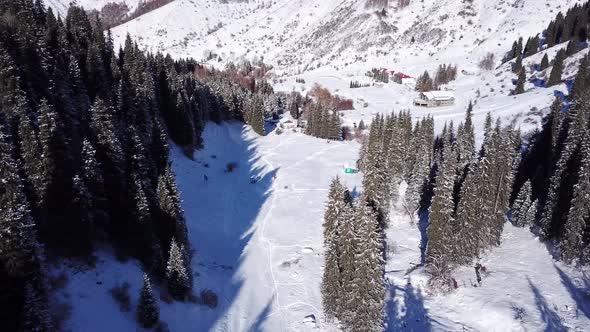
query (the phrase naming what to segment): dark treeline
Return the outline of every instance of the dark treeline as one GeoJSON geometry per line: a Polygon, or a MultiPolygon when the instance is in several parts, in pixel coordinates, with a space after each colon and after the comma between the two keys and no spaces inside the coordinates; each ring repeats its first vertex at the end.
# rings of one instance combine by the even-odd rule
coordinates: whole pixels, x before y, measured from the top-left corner
{"type": "Polygon", "coordinates": [[[385,69],[372,68],[370,72],[369,70],[365,75],[374,79],[376,82],[389,83],[389,72],[385,69]]]}
{"type": "Polygon", "coordinates": [[[353,109],[353,101],[333,94],[327,89],[316,84],[305,97],[296,91],[287,96],[286,101],[287,108],[292,116],[296,119],[302,118],[307,120],[305,133],[315,137],[333,140],[339,140],[343,138],[343,131],[340,118],[339,111],[353,109]]]}
{"type": "Polygon", "coordinates": [[[420,75],[416,81],[415,91],[426,92],[434,90],[439,90],[441,86],[447,84],[452,81],[456,79],[458,70],[457,66],[443,64],[439,66],[435,75],[433,79],[430,74],[426,71],[421,75],[420,75]]]}
{"type": "MultiPolygon", "coordinates": [[[[98,247],[111,246],[118,256],[138,259],[155,282],[166,287],[173,298],[184,301],[190,294],[192,285],[191,252],[180,196],[168,161],[168,136],[189,155],[202,144],[201,133],[206,121],[221,121],[234,119],[251,123],[256,131],[263,133],[264,110],[262,101],[273,89],[247,89],[223,72],[213,72],[204,79],[196,79],[194,72],[201,67],[193,60],[174,60],[167,55],[143,53],[129,37],[122,48],[116,50],[110,33],[104,33],[99,20],[94,28],[82,7],[71,7],[66,18],[56,17],[51,10],[46,10],[41,0],[0,1],[0,152],[0,305],[3,309],[0,320],[4,330],[25,330],[50,331],[54,327],[48,305],[47,275],[44,269],[46,258],[72,257],[92,262],[92,252],[98,247]]],[[[150,280],[146,277],[141,310],[146,311],[144,325],[153,323],[154,317],[150,280]]],[[[260,87],[264,84],[255,80],[254,85],[260,87]]]]}
{"type": "Polygon", "coordinates": [[[509,208],[509,201],[515,169],[520,159],[520,132],[510,127],[503,127],[498,119],[494,124],[491,115],[487,116],[484,127],[484,141],[478,153],[474,142],[474,129],[471,121],[472,107],[470,104],[464,122],[460,123],[455,133],[452,123],[445,127],[442,134],[437,138],[435,148],[436,161],[433,170],[433,192],[425,193],[431,197],[428,212],[429,222],[427,230],[426,263],[427,270],[431,275],[431,286],[436,291],[448,291],[452,288],[451,272],[457,265],[466,265],[477,259],[488,248],[499,245],[504,225],[509,208]]]}
{"type": "Polygon", "coordinates": [[[590,264],[590,199],[588,195],[590,150],[590,103],[590,77],[588,73],[588,58],[583,58],[570,95],[571,102],[565,106],[559,98],[552,104],[550,114],[546,117],[541,131],[533,134],[517,174],[513,194],[513,220],[519,225],[530,226],[541,235],[542,239],[554,242],[561,257],[566,262],[576,262],[583,265],[590,264]]]}
{"type": "Polygon", "coordinates": [[[108,2],[99,10],[95,9],[88,12],[88,15],[92,21],[93,25],[98,19],[102,22],[104,27],[108,29],[112,28],[130,21],[138,17],[148,13],[165,5],[172,2],[174,0],[148,0],[139,2],[136,8],[132,13],[125,2],[108,2]]]}
{"type": "Polygon", "coordinates": [[[363,143],[359,160],[359,166],[364,173],[363,183],[364,191],[362,196],[355,201],[337,178],[333,180],[324,217],[324,245],[326,249],[324,274],[322,285],[322,295],[326,314],[329,319],[337,318],[344,329],[352,331],[379,331],[383,329],[383,318],[385,285],[384,272],[385,256],[385,236],[390,200],[402,199],[396,195],[403,180],[411,184],[403,204],[413,214],[419,203],[419,194],[427,183],[429,170],[432,162],[434,138],[433,119],[428,116],[413,126],[409,112],[402,112],[385,117],[376,117],[371,124],[369,135],[363,143]]]}
{"type": "Polygon", "coordinates": [[[543,40],[538,35],[528,38],[526,43],[523,43],[523,39],[521,38],[513,43],[512,48],[505,56],[503,62],[507,62],[520,56],[527,57],[535,54],[541,50],[544,44],[549,48],[561,43],[569,41],[568,48],[577,49],[580,43],[587,41],[588,37],[590,10],[590,3],[586,2],[584,5],[577,4],[568,10],[566,14],[559,12],[555,18],[549,24],[543,34],[543,40]]]}

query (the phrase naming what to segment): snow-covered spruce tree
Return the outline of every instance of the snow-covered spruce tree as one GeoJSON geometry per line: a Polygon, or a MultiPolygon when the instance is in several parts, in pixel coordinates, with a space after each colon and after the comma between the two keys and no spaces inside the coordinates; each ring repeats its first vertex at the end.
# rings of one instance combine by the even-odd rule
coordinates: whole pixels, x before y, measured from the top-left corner
{"type": "Polygon", "coordinates": [[[562,82],[563,62],[566,56],[565,51],[561,50],[556,54],[554,61],[553,62],[553,66],[548,79],[547,82],[547,86],[549,87],[560,84],[562,82]]]}
{"type": "Polygon", "coordinates": [[[412,147],[411,169],[408,181],[408,188],[406,194],[406,207],[409,213],[414,213],[419,209],[421,197],[429,176],[432,162],[432,149],[434,142],[434,132],[433,119],[430,117],[426,117],[416,124],[412,138],[412,147]]]}
{"type": "Polygon", "coordinates": [[[589,81],[588,74],[588,70],[589,60],[587,55],[581,59],[573,86],[570,95],[571,99],[576,100],[583,98],[584,93],[588,90],[589,81]]]}
{"type": "Polygon", "coordinates": [[[498,121],[496,127],[486,126],[486,133],[479,160],[468,173],[461,189],[460,199],[457,206],[457,235],[461,254],[456,257],[460,264],[468,263],[486,249],[499,244],[508,209],[513,175],[514,144],[510,138],[512,134],[508,129],[502,130],[498,121]]]}
{"type": "Polygon", "coordinates": [[[483,191],[482,187],[483,183],[481,180],[486,178],[485,174],[481,172],[482,162],[476,162],[470,166],[460,192],[460,199],[457,206],[456,217],[456,241],[457,255],[453,256],[453,261],[459,264],[469,264],[472,260],[478,256],[483,240],[483,222],[484,214],[489,212],[489,206],[486,202],[486,197],[482,195],[483,191]]]}
{"type": "Polygon", "coordinates": [[[22,331],[48,332],[54,330],[51,314],[47,300],[47,295],[40,291],[30,283],[25,284],[24,305],[22,323],[22,331]]]}
{"type": "Polygon", "coordinates": [[[542,71],[546,70],[549,66],[549,62],[548,55],[549,54],[545,53],[540,64],[540,70],[542,71]]]}
{"type": "Polygon", "coordinates": [[[448,290],[451,267],[453,263],[456,250],[456,242],[454,232],[456,228],[455,224],[454,211],[455,204],[453,198],[453,192],[457,175],[456,144],[453,143],[446,146],[443,155],[443,162],[436,178],[436,185],[434,191],[434,196],[429,211],[429,224],[427,230],[426,262],[428,267],[428,271],[432,276],[431,282],[433,287],[439,290],[444,291],[448,290]]]}
{"type": "Polygon", "coordinates": [[[524,185],[520,189],[518,193],[517,197],[513,204],[512,209],[512,219],[513,223],[517,226],[522,227],[526,226],[528,221],[528,212],[532,205],[531,198],[531,185],[530,181],[526,181],[524,185]]]}
{"type": "Polygon", "coordinates": [[[368,137],[364,136],[363,135],[361,143],[361,146],[359,150],[359,156],[356,165],[359,170],[363,172],[365,171],[367,156],[369,145],[369,141],[368,137]]]}
{"type": "Polygon", "coordinates": [[[500,244],[501,236],[506,219],[506,215],[509,210],[509,201],[513,180],[513,161],[515,154],[512,138],[512,129],[508,127],[502,130],[500,118],[497,119],[492,141],[493,149],[490,149],[490,157],[492,168],[490,169],[492,172],[490,191],[493,195],[489,199],[493,213],[488,227],[490,231],[488,246],[496,246],[500,244]]]}
{"type": "Polygon", "coordinates": [[[251,125],[253,130],[260,135],[265,135],[264,128],[264,106],[263,99],[257,95],[253,95],[251,99],[251,103],[250,107],[252,112],[248,123],[251,125]]]}
{"type": "Polygon", "coordinates": [[[387,172],[384,154],[382,150],[382,127],[381,122],[382,118],[376,117],[372,122],[368,140],[368,145],[364,170],[363,184],[364,192],[363,196],[366,201],[375,211],[381,227],[385,229],[389,205],[389,193],[387,189],[387,172]]]}
{"type": "Polygon", "coordinates": [[[47,284],[44,272],[44,259],[43,249],[38,242],[33,219],[31,215],[16,161],[12,157],[12,139],[7,133],[3,117],[0,113],[0,176],[3,186],[0,192],[0,254],[0,263],[2,267],[2,278],[16,286],[5,290],[0,301],[7,313],[22,314],[22,320],[14,320],[3,327],[18,330],[52,331],[52,323],[50,315],[47,294],[47,284]],[[23,308],[17,308],[14,313],[13,306],[23,304],[23,308]]]}
{"type": "Polygon", "coordinates": [[[514,92],[515,95],[524,93],[525,92],[525,88],[524,85],[526,81],[526,75],[525,70],[526,69],[522,68],[521,69],[518,73],[518,78],[516,84],[516,86],[514,92]]]}
{"type": "Polygon", "coordinates": [[[462,133],[458,135],[458,142],[457,146],[459,155],[459,166],[463,167],[472,161],[475,156],[475,131],[474,126],[472,121],[473,111],[473,105],[471,101],[470,102],[465,115],[465,120],[463,124],[463,128],[462,133]]]}
{"type": "Polygon", "coordinates": [[[41,175],[41,166],[39,158],[42,154],[40,145],[38,139],[37,134],[32,126],[31,121],[28,115],[22,114],[20,118],[18,129],[18,134],[20,138],[19,146],[23,162],[23,168],[26,179],[25,186],[28,190],[33,203],[37,201],[36,193],[40,191],[43,187],[41,175]]]}
{"type": "Polygon", "coordinates": [[[401,111],[399,116],[393,115],[387,126],[387,129],[384,134],[388,138],[387,149],[385,152],[388,171],[388,181],[389,179],[388,189],[391,194],[391,198],[395,201],[397,201],[398,197],[399,186],[404,179],[404,165],[405,161],[403,157],[404,152],[403,141],[401,138],[402,132],[402,125],[400,119],[401,111]]]}
{"type": "Polygon", "coordinates": [[[566,221],[573,192],[573,186],[576,181],[577,174],[575,170],[580,161],[579,148],[584,134],[587,130],[588,116],[590,112],[590,102],[585,98],[580,98],[575,104],[569,112],[566,119],[567,125],[565,134],[566,136],[563,147],[556,164],[552,175],[545,205],[539,221],[540,231],[542,239],[548,239],[559,237],[563,234],[563,227],[566,221]]]}
{"type": "Polygon", "coordinates": [[[346,205],[344,201],[344,195],[345,189],[337,176],[331,183],[328,196],[328,200],[324,216],[323,230],[325,255],[324,262],[324,270],[322,282],[322,297],[325,315],[330,319],[337,316],[340,311],[339,304],[342,297],[342,286],[341,269],[339,263],[342,238],[340,234],[346,205]]]}
{"type": "Polygon", "coordinates": [[[366,200],[361,199],[357,205],[354,221],[358,228],[358,242],[355,254],[355,264],[354,276],[349,285],[350,292],[345,313],[342,318],[345,325],[345,329],[353,331],[383,331],[383,315],[385,291],[384,274],[384,265],[382,239],[380,227],[372,207],[365,204],[366,200]]]}
{"type": "Polygon", "coordinates": [[[61,134],[59,130],[58,116],[53,107],[46,100],[42,100],[40,105],[39,126],[39,139],[41,147],[40,170],[41,185],[38,191],[39,193],[40,206],[46,209],[48,197],[52,188],[53,188],[57,170],[57,159],[59,157],[57,149],[60,148],[57,136],[61,134]]]}
{"type": "Polygon", "coordinates": [[[174,238],[171,243],[168,258],[166,273],[166,278],[168,286],[168,289],[173,298],[177,300],[184,300],[188,294],[191,288],[189,277],[185,262],[185,255],[174,238]]]}
{"type": "Polygon", "coordinates": [[[561,257],[564,261],[569,262],[581,257],[584,250],[588,245],[587,229],[590,224],[590,133],[587,129],[581,144],[581,163],[578,172],[578,180],[573,189],[573,196],[568,214],[563,237],[560,244],[561,253],[561,257]]]}
{"type": "Polygon", "coordinates": [[[352,204],[347,203],[342,214],[342,221],[340,224],[339,258],[338,263],[340,270],[340,282],[342,286],[337,304],[337,312],[335,316],[340,320],[344,321],[346,315],[357,307],[354,301],[352,283],[356,273],[356,254],[359,244],[358,227],[360,226],[356,223],[355,214],[355,209],[352,204]]]}
{"type": "Polygon", "coordinates": [[[81,176],[83,181],[86,186],[90,196],[92,197],[92,210],[94,226],[97,233],[96,237],[103,238],[106,231],[108,218],[109,217],[106,193],[105,188],[103,172],[100,163],[97,158],[96,150],[92,144],[88,139],[84,139],[82,146],[82,152],[81,156],[82,168],[81,176]]]}
{"type": "Polygon", "coordinates": [[[536,220],[538,211],[538,200],[534,200],[531,204],[527,212],[525,220],[525,225],[531,226],[535,225],[536,220]]]}
{"type": "Polygon", "coordinates": [[[514,73],[518,73],[522,71],[524,69],[522,63],[522,56],[520,55],[518,55],[512,69],[514,73]]]}
{"type": "Polygon", "coordinates": [[[141,289],[137,307],[137,319],[141,326],[145,328],[149,328],[153,327],[158,323],[159,319],[159,311],[158,304],[153,294],[152,286],[148,275],[144,273],[143,280],[143,285],[141,289]]]}

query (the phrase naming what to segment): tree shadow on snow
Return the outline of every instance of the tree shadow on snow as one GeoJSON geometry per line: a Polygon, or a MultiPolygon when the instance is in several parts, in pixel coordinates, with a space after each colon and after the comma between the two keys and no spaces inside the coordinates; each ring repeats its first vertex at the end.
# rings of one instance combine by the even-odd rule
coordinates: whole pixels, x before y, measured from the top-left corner
{"type": "Polygon", "coordinates": [[[424,305],[424,298],[420,289],[415,289],[410,279],[404,288],[398,287],[392,283],[388,285],[389,293],[388,299],[386,303],[386,327],[385,331],[391,332],[398,331],[411,331],[420,332],[432,330],[432,323],[427,309],[424,305]],[[403,302],[395,298],[396,291],[403,292],[403,302]]]}
{"type": "Polygon", "coordinates": [[[426,249],[428,240],[427,235],[427,230],[429,223],[429,216],[428,211],[422,211],[419,215],[418,225],[420,233],[421,240],[420,245],[421,261],[421,265],[424,265],[426,262],[426,249]]]}
{"type": "Polygon", "coordinates": [[[585,279],[579,282],[583,285],[577,286],[575,282],[562,270],[558,266],[554,265],[555,268],[560,275],[561,281],[569,293],[571,297],[575,302],[577,307],[576,311],[581,311],[586,317],[590,318],[590,280],[585,279]]]}
{"type": "MultiPolygon", "coordinates": [[[[231,318],[229,313],[243,287],[244,281],[239,272],[244,258],[243,254],[255,231],[254,223],[271,192],[271,187],[278,169],[270,170],[259,160],[254,139],[247,138],[246,127],[238,123],[224,123],[220,124],[208,123],[204,132],[204,148],[195,153],[195,162],[184,158],[180,151],[174,151],[173,165],[181,195],[191,243],[195,252],[192,264],[195,275],[193,291],[198,294],[205,289],[212,289],[218,296],[218,308],[210,309],[203,306],[197,313],[189,306],[180,308],[176,307],[173,315],[174,319],[168,323],[173,331],[190,329],[201,331],[207,331],[226,325],[225,320],[231,318]],[[238,166],[229,173],[227,169],[228,163],[234,163],[238,166]]],[[[261,312],[254,329],[262,324],[271,307],[273,296],[265,308],[258,308],[254,305],[236,310],[242,313],[261,312]]],[[[232,326],[232,321],[228,321],[228,326],[232,326]]]]}
{"type": "Polygon", "coordinates": [[[546,323],[545,331],[548,332],[564,331],[568,329],[562,324],[561,318],[558,314],[556,309],[552,309],[547,302],[547,301],[536,286],[532,282],[527,276],[528,283],[535,297],[535,303],[541,315],[541,319],[546,323]]]}
{"type": "Polygon", "coordinates": [[[267,304],[264,309],[257,317],[253,325],[246,331],[250,332],[259,332],[263,331],[262,327],[267,318],[271,311],[272,307],[272,297],[267,304]]]}

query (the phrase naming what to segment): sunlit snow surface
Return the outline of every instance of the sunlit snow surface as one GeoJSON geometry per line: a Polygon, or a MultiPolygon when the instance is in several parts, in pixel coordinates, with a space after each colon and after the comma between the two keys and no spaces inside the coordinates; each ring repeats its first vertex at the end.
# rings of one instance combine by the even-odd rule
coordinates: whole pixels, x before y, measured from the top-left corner
{"type": "MultiPolygon", "coordinates": [[[[338,328],[323,319],[320,289],[324,250],[322,246],[322,215],[330,179],[337,174],[352,189],[360,190],[360,175],[344,175],[341,166],[354,162],[359,144],[348,142],[328,142],[288,131],[278,136],[273,133],[265,137],[258,137],[241,124],[208,124],[205,131],[205,148],[196,154],[194,161],[186,158],[176,147],[172,149],[173,168],[177,176],[195,255],[193,262],[195,290],[211,289],[219,295],[220,305],[214,309],[190,303],[160,303],[161,317],[173,331],[334,331],[338,328]],[[224,173],[227,162],[237,162],[239,166],[234,173],[224,173]],[[250,183],[251,176],[260,176],[260,182],[250,183]]],[[[550,331],[561,331],[561,325],[582,330],[590,328],[588,299],[581,274],[554,262],[547,250],[529,231],[506,225],[501,246],[481,259],[489,274],[483,278],[482,287],[472,287],[475,277],[473,268],[460,269],[454,275],[461,287],[452,295],[432,297],[427,294],[426,277],[421,267],[406,275],[409,269],[420,262],[420,229],[394,208],[388,232],[388,253],[387,276],[389,283],[387,318],[390,331],[425,331],[429,329],[440,331],[537,331],[551,325],[550,331]],[[514,313],[521,310],[522,320],[514,313]]],[[[135,306],[142,280],[141,268],[134,263],[120,263],[107,254],[101,254],[95,271],[72,272],[68,286],[59,292],[58,299],[73,303],[72,314],[66,326],[74,331],[136,330],[133,312],[121,314],[109,292],[110,287],[129,281],[133,307],[135,306]]]]}

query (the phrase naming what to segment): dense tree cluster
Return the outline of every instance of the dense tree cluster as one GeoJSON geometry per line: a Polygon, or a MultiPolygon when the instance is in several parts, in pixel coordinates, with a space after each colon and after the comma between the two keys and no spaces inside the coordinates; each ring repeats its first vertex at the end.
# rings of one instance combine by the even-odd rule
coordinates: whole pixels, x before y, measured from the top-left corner
{"type": "Polygon", "coordinates": [[[356,331],[381,331],[383,327],[383,315],[385,290],[384,273],[384,262],[382,235],[376,214],[372,208],[367,205],[367,200],[361,197],[358,201],[354,202],[350,194],[337,177],[331,183],[324,219],[324,233],[325,265],[322,283],[322,295],[325,313],[329,319],[337,318],[345,330],[356,331]]]}
{"type": "Polygon", "coordinates": [[[576,261],[583,264],[590,262],[590,197],[588,193],[589,148],[590,98],[588,67],[588,59],[584,58],[581,62],[570,96],[572,104],[564,106],[559,98],[555,100],[540,132],[532,136],[530,146],[523,158],[517,176],[514,190],[513,219],[518,224],[534,224],[542,238],[557,243],[563,260],[567,262],[576,261]],[[527,204],[531,204],[531,211],[523,218],[527,204]],[[533,210],[538,207],[538,214],[533,210]]]}
{"type": "Polygon", "coordinates": [[[430,74],[426,71],[421,75],[418,78],[416,82],[416,91],[425,92],[441,89],[439,87],[452,81],[456,79],[458,70],[457,66],[443,64],[439,66],[437,70],[436,74],[433,79],[430,74]]]}
{"type": "Polygon", "coordinates": [[[366,75],[367,76],[371,78],[377,82],[385,83],[389,83],[389,72],[385,69],[372,68],[371,71],[367,72],[366,75]]]}
{"type": "Polygon", "coordinates": [[[180,196],[168,159],[168,136],[189,154],[201,145],[201,133],[205,122],[234,119],[247,121],[260,133],[264,131],[265,102],[273,91],[259,79],[254,90],[244,88],[230,73],[216,72],[201,80],[194,75],[201,67],[193,60],[175,60],[161,54],[144,54],[129,37],[120,50],[115,50],[110,33],[105,33],[99,19],[93,27],[84,9],[72,6],[65,18],[56,17],[50,9],[46,11],[42,1],[17,0],[0,2],[0,172],[2,185],[0,192],[0,284],[2,295],[0,301],[2,326],[8,330],[31,330],[26,327],[33,324],[38,331],[51,331],[52,323],[47,312],[47,290],[44,269],[45,255],[90,258],[95,247],[106,244],[113,247],[119,256],[137,258],[156,282],[165,281],[175,299],[185,299],[192,285],[191,252],[180,196]]]}
{"type": "Polygon", "coordinates": [[[135,10],[131,12],[125,1],[114,1],[106,3],[100,10],[96,9],[89,11],[88,16],[92,19],[100,19],[106,28],[112,28],[130,21],[138,17],[148,13],[165,5],[172,2],[174,0],[146,0],[142,1],[139,1],[135,10]]]}
{"type": "Polygon", "coordinates": [[[368,87],[371,85],[368,83],[361,83],[358,81],[351,81],[350,84],[350,88],[357,88],[368,87]]]}
{"type": "Polygon", "coordinates": [[[489,113],[485,123],[484,142],[478,154],[475,153],[474,134],[471,118],[472,106],[467,111],[465,122],[459,125],[456,134],[451,123],[446,127],[441,136],[437,138],[434,194],[429,211],[429,224],[427,232],[428,241],[426,251],[426,261],[428,269],[433,276],[432,281],[437,287],[446,288],[450,287],[450,276],[453,266],[467,264],[478,257],[487,248],[498,245],[508,211],[515,165],[519,160],[520,133],[509,127],[503,128],[499,120],[493,125],[489,113]]]}
{"type": "Polygon", "coordinates": [[[340,140],[342,137],[342,131],[340,117],[338,112],[319,103],[314,103],[307,112],[307,121],[306,134],[316,137],[333,140],[340,140]]]}
{"type": "Polygon", "coordinates": [[[289,107],[292,116],[298,119],[301,114],[307,121],[306,134],[316,137],[327,139],[338,140],[342,139],[343,133],[340,118],[339,111],[353,109],[353,104],[352,100],[343,98],[339,96],[331,94],[328,89],[322,87],[316,84],[311,90],[306,97],[303,97],[296,92],[292,93],[287,103],[292,103],[289,107]],[[294,116],[297,112],[297,117],[294,116]]]}
{"type": "Polygon", "coordinates": [[[432,149],[434,141],[434,121],[432,117],[426,117],[419,121],[413,126],[410,111],[403,111],[398,114],[394,114],[383,117],[376,117],[371,124],[368,138],[364,141],[359,155],[358,168],[364,172],[363,185],[365,198],[368,204],[374,208],[381,225],[385,226],[390,200],[398,200],[399,188],[404,181],[408,184],[408,188],[403,199],[404,204],[410,215],[414,215],[420,205],[421,195],[427,182],[433,159],[432,149]]]}
{"type": "MultiPolygon", "coordinates": [[[[570,41],[568,47],[572,53],[570,55],[577,50],[581,42],[585,42],[588,38],[590,11],[590,3],[587,2],[582,5],[578,4],[568,10],[565,16],[560,11],[557,15],[555,19],[551,21],[544,32],[544,37],[545,43],[548,48],[552,47],[558,44],[570,41]]],[[[523,39],[521,38],[513,43],[512,48],[504,57],[504,63],[518,57],[518,56],[527,57],[537,53],[542,49],[541,39],[539,35],[529,38],[523,47],[523,39]]]]}
{"type": "Polygon", "coordinates": [[[553,66],[547,80],[547,85],[548,87],[556,85],[561,84],[562,80],[562,75],[563,71],[564,63],[563,63],[566,57],[565,51],[561,50],[558,51],[552,64],[553,66]]]}

